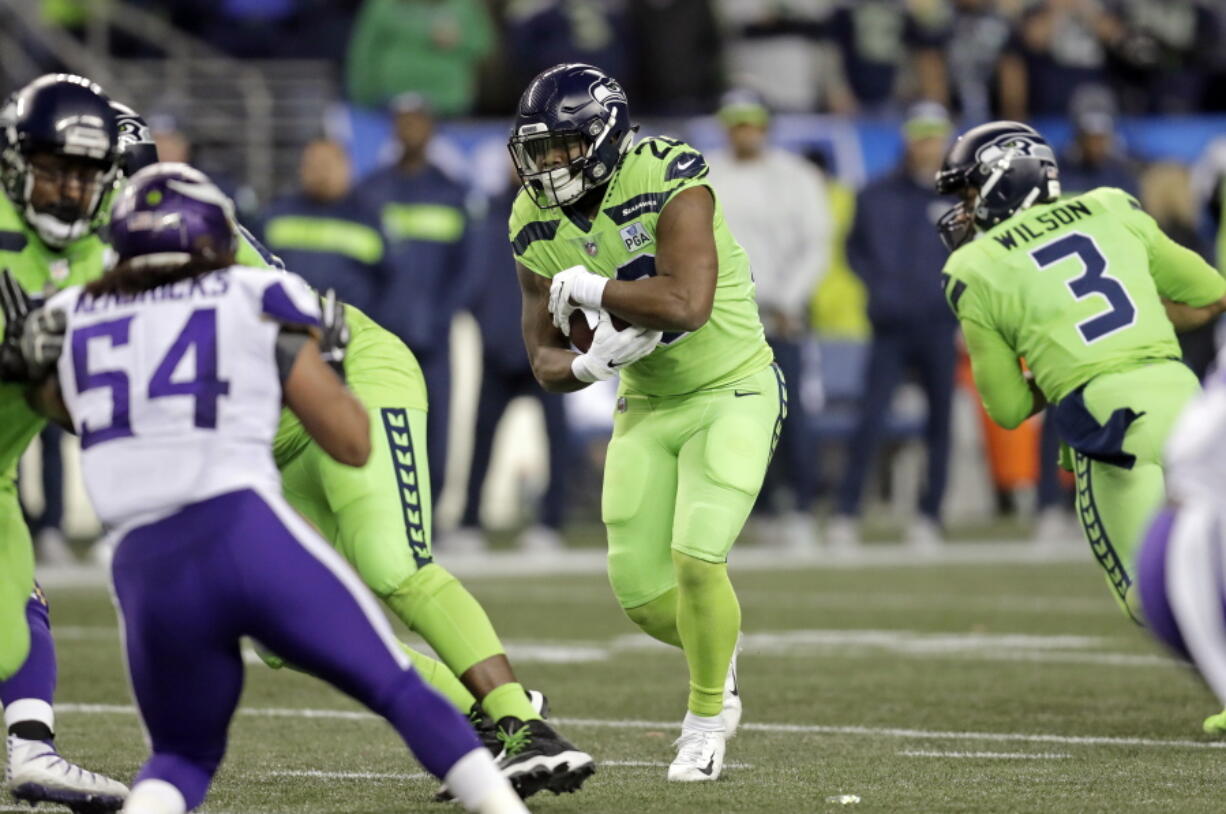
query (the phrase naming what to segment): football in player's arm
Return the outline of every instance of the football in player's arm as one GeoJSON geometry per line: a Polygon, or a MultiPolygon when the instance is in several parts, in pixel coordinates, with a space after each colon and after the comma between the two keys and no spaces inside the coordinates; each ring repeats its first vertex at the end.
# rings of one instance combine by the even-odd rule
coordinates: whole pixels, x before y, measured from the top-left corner
{"type": "Polygon", "coordinates": [[[627,95],[614,79],[591,65],[557,65],[539,75],[524,92],[509,146],[524,186],[513,206],[509,231],[523,297],[523,336],[535,376],[546,390],[567,392],[620,373],[619,400],[604,471],[602,514],[608,533],[610,583],[625,613],[648,635],[683,649],[689,669],[690,693],[677,755],[666,775],[672,781],[709,781],[720,776],[726,742],[739,724],[741,705],[734,672],[741,613],[727,573],[726,558],[758,493],[785,407],[782,384],[758,316],[748,259],[727,227],[702,154],[682,142],[658,136],[634,144],[627,95]],[[579,308],[603,313],[586,351],[575,353],[568,342],[572,313],[579,308]]]}

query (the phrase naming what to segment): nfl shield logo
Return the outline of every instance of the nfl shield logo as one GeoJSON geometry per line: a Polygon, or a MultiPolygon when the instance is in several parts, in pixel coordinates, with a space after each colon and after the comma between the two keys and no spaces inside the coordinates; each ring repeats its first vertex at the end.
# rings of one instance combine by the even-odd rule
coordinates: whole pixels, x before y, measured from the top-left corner
{"type": "Polygon", "coordinates": [[[598,252],[598,247],[596,241],[586,241],[583,247],[586,253],[590,256],[595,257],[598,252]]]}
{"type": "Polygon", "coordinates": [[[49,270],[51,280],[58,285],[64,283],[69,277],[71,270],[69,261],[65,259],[58,259],[49,264],[49,270]]]}

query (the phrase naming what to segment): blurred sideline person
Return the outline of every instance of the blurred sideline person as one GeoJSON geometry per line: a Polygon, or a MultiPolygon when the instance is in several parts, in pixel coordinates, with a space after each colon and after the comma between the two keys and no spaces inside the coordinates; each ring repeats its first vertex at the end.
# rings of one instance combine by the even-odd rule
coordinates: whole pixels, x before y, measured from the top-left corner
{"type": "Polygon", "coordinates": [[[849,460],[837,495],[836,512],[827,530],[830,544],[846,548],[860,543],[859,522],[864,485],[890,411],[893,393],[909,372],[917,375],[926,397],[928,410],[924,438],[927,455],[926,481],[919,500],[918,513],[905,530],[905,543],[922,550],[929,550],[942,542],[941,509],[947,478],[956,355],[955,341],[956,323],[942,297],[938,278],[946,254],[932,228],[944,204],[931,185],[948,141],[951,125],[944,107],[930,102],[912,106],[902,127],[906,151],[896,170],[866,186],[857,197],[855,220],[847,245],[848,262],[867,286],[872,333],[860,418],[849,447],[849,460]]]}
{"type": "Polygon", "coordinates": [[[240,637],[251,636],[384,716],[427,769],[442,779],[468,812],[519,814],[527,811],[463,716],[419,678],[368,591],[341,557],[285,503],[271,450],[283,401],[322,448],[344,466],[360,467],[371,457],[367,411],[337,376],[348,339],[342,308],[330,297],[322,301],[299,277],[236,266],[233,205],[204,175],[182,164],[155,164],[135,174],[116,203],[109,226],[117,267],[86,286],[64,289],[25,321],[22,349],[41,410],[80,435],[85,484],[100,518],[116,539],[112,576],[131,685],[152,750],[122,810],[128,814],[182,814],[201,805],[221,760],[243,683],[240,637]],[[60,353],[52,352],[38,325],[59,322],[60,353]],[[188,354],[194,357],[194,379],[174,378],[188,354]]]}
{"type": "Polygon", "coordinates": [[[786,392],[758,316],[748,258],[726,225],[704,156],[682,142],[657,136],[633,146],[634,129],[625,91],[613,77],[590,65],[562,64],[541,73],[521,96],[509,146],[525,186],[516,199],[508,228],[523,298],[523,336],[536,378],[550,392],[572,392],[621,374],[616,413],[604,471],[602,518],[607,528],[609,581],[622,609],[646,634],[683,650],[689,670],[689,698],[675,757],[666,774],[671,782],[708,782],[721,776],[727,740],[737,731],[742,707],[734,666],[742,615],[728,574],[727,559],[755,501],[786,412],[786,392]],[[582,354],[571,351],[571,318],[578,308],[602,310],[589,347],[582,354]],[[630,323],[619,331],[614,316],[630,323]]]}
{"type": "Polygon", "coordinates": [[[40,454],[40,481],[43,506],[39,513],[28,517],[33,536],[36,560],[39,565],[68,565],[76,562],[76,558],[63,532],[65,489],[62,446],[63,431],[58,427],[48,423],[38,435],[40,454]]]}
{"type": "MultiPolygon", "coordinates": [[[[339,465],[312,440],[294,414],[284,410],[274,444],[274,456],[281,473],[285,498],[321,532],[358,572],[363,581],[406,626],[423,637],[439,656],[437,660],[402,645],[422,677],[470,717],[488,749],[503,754],[500,767],[524,797],[542,789],[575,790],[595,770],[591,757],[575,749],[543,721],[544,697],[524,690],[484,609],[456,578],[433,557],[430,517],[432,506],[425,437],[428,404],[420,369],[408,348],[359,309],[345,305],[346,322],[352,337],[344,365],[348,385],[365,404],[373,431],[371,459],[361,469],[339,465]]],[[[19,712],[49,733],[53,725],[51,701],[55,686],[55,651],[42,595],[36,594],[27,607],[33,637],[30,657],[10,690],[31,703],[9,704],[10,684],[0,685],[0,698],[15,717],[19,712]]],[[[239,224],[238,260],[246,266],[274,269],[283,266],[239,224]]],[[[85,254],[62,285],[95,279],[103,274],[102,243],[95,253],[85,254]]],[[[147,143],[120,138],[125,173],[156,157],[147,143]]],[[[64,762],[53,752],[40,763],[76,782],[93,777],[64,762]]],[[[88,90],[90,115],[105,120],[107,99],[93,83],[75,77],[88,90]]],[[[33,127],[42,104],[24,104],[16,128],[33,127]]],[[[41,287],[57,287],[45,264],[32,266],[41,287]]],[[[20,568],[0,569],[0,576],[23,584],[20,568]]],[[[25,139],[56,153],[55,137],[25,139]]],[[[0,638],[0,671],[4,666],[11,638],[0,638]]],[[[7,626],[11,604],[0,601],[0,624],[7,626]]],[[[10,769],[28,752],[10,750],[10,769]]],[[[273,653],[264,654],[271,667],[285,663],[273,653]]],[[[39,220],[41,227],[54,231],[65,227],[39,220]]],[[[72,130],[52,126],[50,131],[61,135],[72,130]]],[[[0,431],[22,426],[0,422],[0,431]]],[[[6,151],[10,159],[22,158],[22,152],[6,151]]],[[[39,748],[33,756],[43,758],[49,751],[39,748]]],[[[22,164],[9,177],[21,178],[22,164]]]]}
{"type": "Polygon", "coordinates": [[[570,430],[562,395],[543,391],[536,383],[521,337],[520,310],[508,306],[519,297],[512,256],[506,253],[506,227],[521,185],[512,163],[508,163],[507,187],[491,199],[485,217],[474,225],[472,261],[475,265],[469,276],[472,294],[468,307],[481,328],[482,374],[465,507],[460,527],[447,540],[464,550],[483,550],[487,547],[480,521],[481,496],[491,461],[495,431],[514,397],[529,396],[541,403],[548,448],[549,480],[532,523],[519,534],[516,544],[525,552],[548,552],[562,549],[565,544],[562,532],[567,499],[570,462],[570,430]]]}
{"type": "Polygon", "coordinates": [[[1136,197],[1140,192],[1138,175],[1134,166],[1123,154],[1116,129],[1116,106],[1110,90],[1104,86],[1089,85],[1081,88],[1076,92],[1070,105],[1069,117],[1074,124],[1074,139],[1060,159],[1061,187],[1065,195],[1077,194],[1101,187],[1117,187],[1136,197]]]}
{"type": "Polygon", "coordinates": [[[342,300],[370,313],[380,301],[388,276],[385,245],[377,212],[353,191],[351,162],[342,144],[328,139],[314,139],[303,151],[299,168],[299,190],[272,203],[263,215],[262,234],[264,244],[278,255],[286,265],[318,290],[335,289],[342,300]]]}
{"type": "Polygon", "coordinates": [[[416,93],[398,96],[391,105],[400,155],[395,164],[377,171],[361,181],[361,195],[369,205],[378,211],[389,248],[387,284],[375,313],[381,323],[406,343],[420,364],[429,398],[436,408],[426,430],[431,480],[438,492],[443,488],[446,472],[451,392],[451,323],[464,297],[468,234],[467,189],[428,160],[427,151],[434,136],[434,116],[426,99],[416,93]]]}
{"type": "MultiPolygon", "coordinates": [[[[1140,196],[1143,207],[1154,219],[1162,230],[1176,242],[1211,262],[1210,249],[1197,227],[1198,221],[1188,167],[1176,162],[1156,162],[1149,166],[1140,178],[1140,196]]],[[[1200,380],[1205,380],[1216,356],[1216,324],[1210,323],[1200,328],[1178,334],[1184,360],[1200,380]]]]}
{"type": "Polygon", "coordinates": [[[766,517],[779,519],[767,524],[770,542],[800,551],[811,550],[818,544],[813,505],[817,490],[816,444],[812,431],[812,416],[804,398],[804,355],[813,352],[809,313],[811,296],[828,268],[833,227],[823,178],[803,157],[768,145],[770,114],[763,100],[753,91],[739,90],[725,94],[717,115],[726,130],[728,148],[707,155],[713,185],[721,196],[728,225],[748,254],[766,337],[787,384],[788,410],[774,459],[769,467],[755,508],[766,517]],[[781,492],[788,491],[786,509],[781,492]]]}

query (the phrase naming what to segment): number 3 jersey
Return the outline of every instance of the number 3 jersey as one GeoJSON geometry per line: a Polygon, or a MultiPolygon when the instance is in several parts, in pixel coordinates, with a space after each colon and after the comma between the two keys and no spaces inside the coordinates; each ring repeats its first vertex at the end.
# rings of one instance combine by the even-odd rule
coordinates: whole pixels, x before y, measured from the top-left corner
{"type": "MultiPolygon", "coordinates": [[[[626,281],[655,276],[657,224],[662,210],[675,194],[695,186],[710,187],[708,166],[700,153],[684,143],[666,138],[653,138],[642,141],[624,157],[607,185],[596,217],[590,222],[568,208],[541,209],[527,191],[521,191],[514,204],[508,231],[516,260],[526,268],[547,278],[577,264],[603,276],[626,281]]],[[[719,269],[713,307],[709,321],[696,331],[686,334],[666,333],[656,351],[621,372],[622,388],[650,395],[675,395],[725,386],[765,368],[773,359],[759,318],[748,257],[727,226],[717,197],[713,222],[719,269]]]]}
{"type": "Polygon", "coordinates": [[[1084,194],[1032,207],[1008,219],[950,255],[942,276],[946,297],[962,324],[980,393],[991,416],[1009,427],[1028,416],[1032,399],[1016,362],[1023,357],[1048,401],[1054,404],[1099,374],[1127,369],[1157,359],[1179,359],[1182,353],[1160,297],[1201,307],[1226,294],[1226,281],[1197,255],[1173,242],[1129,194],[1114,188],[1100,188],[1084,194]]]}
{"type": "Polygon", "coordinates": [[[81,440],[83,473],[88,493],[101,520],[109,526],[129,525],[216,495],[242,488],[263,488],[279,494],[280,480],[270,451],[283,404],[276,345],[283,326],[306,328],[320,324],[318,298],[297,275],[236,266],[135,294],[89,296],[80,286],[56,294],[48,306],[63,308],[68,317],[66,343],[58,364],[59,383],[74,428],[81,440]]]}

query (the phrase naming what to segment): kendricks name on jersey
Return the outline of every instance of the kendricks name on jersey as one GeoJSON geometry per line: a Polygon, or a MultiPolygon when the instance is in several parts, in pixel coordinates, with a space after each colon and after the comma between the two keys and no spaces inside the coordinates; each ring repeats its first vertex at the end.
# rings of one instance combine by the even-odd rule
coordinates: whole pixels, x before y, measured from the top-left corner
{"type": "Polygon", "coordinates": [[[104,311],[111,307],[127,305],[144,302],[215,298],[223,296],[229,291],[229,282],[227,272],[223,270],[207,276],[186,279],[167,285],[134,293],[109,293],[96,297],[83,296],[78,299],[74,308],[74,313],[94,313],[104,311]]]}

